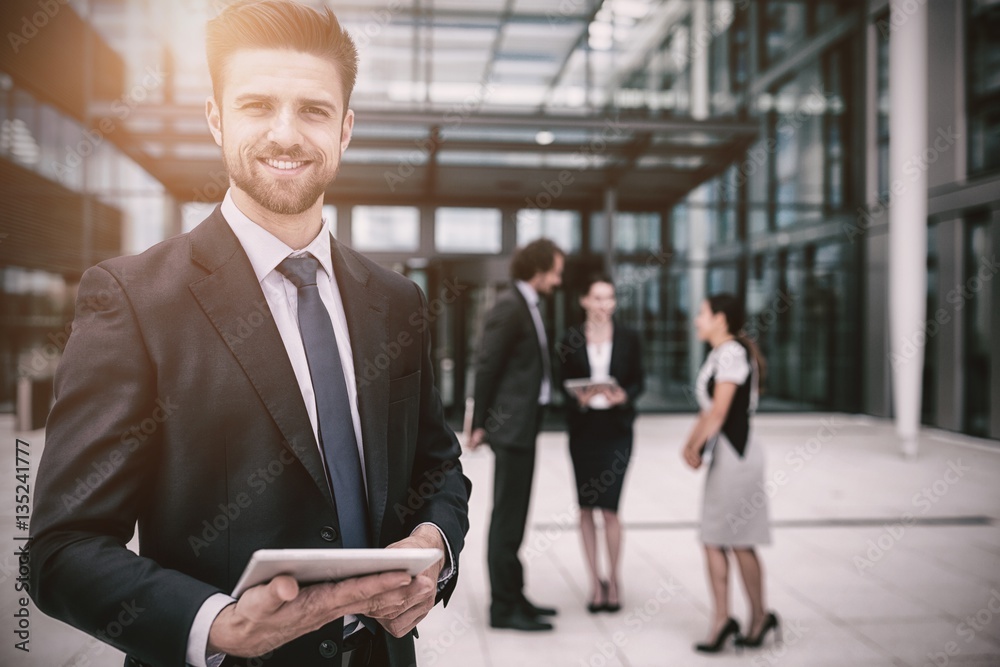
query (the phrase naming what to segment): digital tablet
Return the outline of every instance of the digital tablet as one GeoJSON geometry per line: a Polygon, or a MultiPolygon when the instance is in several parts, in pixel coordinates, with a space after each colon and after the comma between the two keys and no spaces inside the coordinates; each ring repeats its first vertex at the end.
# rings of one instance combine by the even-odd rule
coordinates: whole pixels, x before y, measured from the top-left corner
{"type": "Polygon", "coordinates": [[[338,580],[390,571],[404,571],[413,576],[425,570],[442,557],[442,550],[434,548],[401,548],[397,549],[263,549],[255,551],[235,587],[232,596],[238,597],[249,588],[270,581],[273,577],[283,574],[291,575],[302,585],[338,580]]]}
{"type": "Polygon", "coordinates": [[[592,387],[597,388],[613,388],[618,386],[617,380],[613,376],[604,378],[589,378],[569,379],[564,381],[565,388],[570,391],[580,390],[584,390],[592,387]]]}

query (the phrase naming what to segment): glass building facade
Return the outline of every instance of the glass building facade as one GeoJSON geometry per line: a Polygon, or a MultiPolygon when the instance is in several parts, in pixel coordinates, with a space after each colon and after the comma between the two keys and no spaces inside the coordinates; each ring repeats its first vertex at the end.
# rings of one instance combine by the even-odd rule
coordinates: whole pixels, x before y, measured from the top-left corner
{"type": "MultiPolygon", "coordinates": [[[[466,15],[466,35],[453,34],[446,20],[434,28],[434,45],[455,43],[454,60],[421,61],[422,33],[397,16],[383,23],[371,12],[348,13],[344,23],[360,36],[363,66],[355,104],[376,114],[394,105],[445,110],[430,137],[359,114],[355,142],[345,155],[343,188],[326,201],[338,238],[415,280],[434,298],[461,287],[434,318],[439,385],[453,417],[459,417],[472,390],[473,361],[485,313],[507,279],[507,264],[516,247],[545,235],[568,251],[566,286],[545,304],[545,317],[554,337],[581,318],[575,285],[588,270],[610,270],[619,286],[619,319],[642,334],[649,388],[640,405],[645,411],[691,411],[692,370],[705,352],[690,336],[699,294],[736,293],[748,309],[748,330],[769,362],[763,409],[860,412],[888,418],[892,412],[887,304],[888,214],[894,185],[888,172],[892,113],[889,100],[891,24],[888,1],[705,0],[698,2],[602,2],[580,43],[571,42],[551,85],[538,84],[549,61],[509,57],[489,64],[489,85],[456,81],[493,16],[487,8],[466,15]],[[706,117],[753,127],[751,141],[718,147],[719,134],[692,132],[671,138],[633,135],[629,142],[605,131],[605,148],[578,150],[599,133],[593,128],[520,125],[494,131],[488,146],[475,114],[512,115],[535,109],[549,113],[607,113],[623,124],[706,117]],[[629,195],[628,180],[603,179],[620,158],[640,177],[666,165],[691,178],[676,197],[669,179],[643,181],[645,190],[668,193],[646,198],[629,195]],[[443,170],[519,169],[533,185],[527,196],[501,177],[483,187],[433,174],[443,170]],[[409,84],[386,82],[392,69],[376,50],[381,39],[417,54],[409,84]],[[553,179],[563,169],[567,188],[594,182],[592,198],[560,196],[553,179]],[[642,39],[643,58],[635,58],[630,45],[642,39]],[[378,187],[354,190],[362,175],[378,187]]],[[[1000,5],[987,0],[930,2],[931,88],[954,91],[931,100],[929,122],[936,153],[915,156],[913,166],[929,176],[927,317],[947,319],[925,330],[923,421],[932,426],[1000,439],[1000,351],[997,340],[1000,291],[983,270],[1000,245],[1000,5]]],[[[121,212],[121,252],[137,252],[172,232],[192,227],[222,195],[161,184],[113,142],[103,142],[80,170],[56,174],[51,165],[85,132],[80,123],[5,78],[0,78],[0,158],[121,212]]],[[[4,339],[0,405],[10,406],[18,364],[68,318],[75,274],[29,269],[9,260],[1,267],[4,339]]],[[[150,92],[161,108],[156,132],[166,133],[172,103],[194,105],[206,81],[190,54],[177,53],[172,87],[150,92]]],[[[556,44],[575,15],[559,14],[559,3],[542,3],[533,20],[554,25],[547,33],[524,17],[516,46],[523,53],[546,37],[556,44]]],[[[206,133],[193,116],[173,120],[173,139],[180,145],[206,133]]],[[[168,16],[169,21],[202,22],[207,8],[188,17],[168,16]]],[[[184,149],[216,158],[212,145],[184,149]]]]}

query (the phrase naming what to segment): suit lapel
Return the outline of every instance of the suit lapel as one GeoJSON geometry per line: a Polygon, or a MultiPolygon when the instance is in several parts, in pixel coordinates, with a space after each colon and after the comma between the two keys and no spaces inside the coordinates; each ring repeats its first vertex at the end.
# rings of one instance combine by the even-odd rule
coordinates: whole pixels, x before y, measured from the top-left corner
{"type": "Polygon", "coordinates": [[[522,307],[522,317],[526,318],[534,335],[539,355],[539,361],[544,369],[544,363],[543,354],[548,354],[547,350],[543,351],[538,336],[538,331],[536,326],[534,317],[531,311],[531,306],[522,292],[515,282],[511,284],[511,288],[522,307]]]}
{"type": "Polygon", "coordinates": [[[331,239],[333,265],[346,316],[355,370],[368,496],[369,516],[373,546],[378,546],[388,493],[388,416],[389,370],[378,363],[380,356],[385,356],[388,345],[387,297],[371,279],[371,272],[352,252],[331,239]]]}
{"type": "Polygon", "coordinates": [[[189,288],[210,321],[219,333],[249,379],[285,439],[281,444],[301,461],[323,495],[333,507],[334,502],[306,409],[298,390],[298,383],[263,293],[249,260],[217,207],[210,217],[190,233],[193,259],[210,272],[207,276],[191,284],[189,288]],[[261,315],[264,319],[258,327],[253,325],[261,315]]]}
{"type": "Polygon", "coordinates": [[[581,325],[579,329],[580,335],[582,342],[574,352],[577,358],[577,363],[578,363],[582,373],[581,377],[588,378],[592,376],[592,371],[590,367],[586,336],[583,325],[581,325]]]}
{"type": "Polygon", "coordinates": [[[613,327],[612,350],[609,373],[624,382],[624,376],[626,369],[623,364],[627,350],[625,349],[626,343],[626,339],[617,323],[613,323],[613,327]]]}

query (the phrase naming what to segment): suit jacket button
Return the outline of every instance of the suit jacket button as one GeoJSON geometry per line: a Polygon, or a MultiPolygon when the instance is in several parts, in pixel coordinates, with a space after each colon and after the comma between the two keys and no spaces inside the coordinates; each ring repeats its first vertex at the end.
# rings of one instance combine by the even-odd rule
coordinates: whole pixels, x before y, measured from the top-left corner
{"type": "Polygon", "coordinates": [[[325,526],[320,530],[320,535],[322,539],[328,542],[334,542],[337,538],[337,533],[336,529],[330,526],[325,526]]]}
{"type": "Polygon", "coordinates": [[[320,655],[324,658],[330,659],[335,657],[338,652],[337,644],[331,640],[325,640],[320,643],[319,649],[320,655]]]}

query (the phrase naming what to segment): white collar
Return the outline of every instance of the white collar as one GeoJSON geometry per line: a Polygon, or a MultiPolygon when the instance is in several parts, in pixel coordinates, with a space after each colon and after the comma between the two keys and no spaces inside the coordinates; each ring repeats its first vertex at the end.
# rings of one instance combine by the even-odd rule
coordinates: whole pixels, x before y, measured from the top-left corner
{"type": "Polygon", "coordinates": [[[233,200],[229,188],[221,205],[221,213],[238,239],[249,259],[259,282],[263,280],[288,256],[301,256],[307,253],[315,257],[329,276],[333,276],[330,238],[331,234],[329,221],[324,219],[320,232],[306,247],[296,251],[252,220],[241,211],[233,200]]]}

